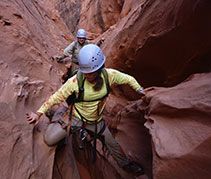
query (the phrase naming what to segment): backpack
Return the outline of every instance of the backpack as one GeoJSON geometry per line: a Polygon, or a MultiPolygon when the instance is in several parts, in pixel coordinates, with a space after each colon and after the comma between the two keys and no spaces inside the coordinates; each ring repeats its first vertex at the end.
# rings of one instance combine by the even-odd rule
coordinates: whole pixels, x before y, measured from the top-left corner
{"type": "MultiPolygon", "coordinates": [[[[78,84],[78,87],[79,91],[77,96],[76,93],[71,94],[66,100],[67,104],[70,105],[74,104],[75,103],[84,101],[84,83],[85,79],[83,73],[82,73],[79,71],[77,71],[76,76],[78,84]]],[[[89,101],[86,102],[96,101],[104,98],[108,96],[110,92],[110,87],[108,78],[108,74],[106,70],[106,69],[103,68],[101,71],[105,80],[107,92],[106,95],[101,98],[89,101]]]]}

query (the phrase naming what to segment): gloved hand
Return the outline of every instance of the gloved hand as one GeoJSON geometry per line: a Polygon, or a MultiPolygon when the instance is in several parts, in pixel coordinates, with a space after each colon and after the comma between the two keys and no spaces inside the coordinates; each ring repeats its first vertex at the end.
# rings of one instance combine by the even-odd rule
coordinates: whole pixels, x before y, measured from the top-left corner
{"type": "Polygon", "coordinates": [[[72,66],[72,62],[69,62],[64,66],[68,69],[70,69],[72,66]]]}
{"type": "Polygon", "coordinates": [[[102,38],[95,44],[100,47],[105,40],[106,39],[102,38]]]}
{"type": "Polygon", "coordinates": [[[141,89],[137,90],[137,93],[143,96],[145,96],[145,93],[143,88],[139,88],[141,89]]]}
{"type": "Polygon", "coordinates": [[[105,40],[106,39],[102,37],[100,40],[100,41],[102,44],[105,40]]]}
{"type": "Polygon", "coordinates": [[[62,56],[53,56],[52,59],[57,61],[59,63],[63,63],[64,62],[63,59],[67,57],[64,55],[60,55],[62,56]]]}

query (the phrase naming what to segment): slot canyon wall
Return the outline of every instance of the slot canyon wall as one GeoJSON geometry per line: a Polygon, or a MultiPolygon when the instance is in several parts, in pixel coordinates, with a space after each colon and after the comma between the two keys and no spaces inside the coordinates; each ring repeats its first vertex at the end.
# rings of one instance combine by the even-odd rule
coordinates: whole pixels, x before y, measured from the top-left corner
{"type": "Polygon", "coordinates": [[[105,1],[95,0],[76,1],[70,0],[13,0],[9,1],[3,0],[0,3],[0,87],[1,91],[0,100],[0,147],[1,153],[0,178],[36,178],[55,179],[64,178],[81,179],[114,178],[135,178],[121,170],[112,158],[102,153],[100,143],[98,147],[100,153],[94,165],[84,158],[84,152],[79,152],[74,155],[72,150],[71,141],[67,141],[66,147],[62,148],[48,147],[43,141],[43,134],[47,125],[48,119],[44,117],[38,126],[28,125],[26,121],[25,113],[36,110],[61,84],[60,78],[66,68],[52,60],[52,56],[62,54],[62,50],[73,40],[76,32],[79,27],[85,28],[88,32],[88,37],[95,41],[105,38],[102,48],[107,58],[106,66],[117,69],[132,75],[146,88],[146,97],[141,99],[128,86],[114,87],[112,93],[109,97],[104,116],[113,134],[120,144],[127,155],[144,166],[146,174],[136,178],[175,179],[200,178],[207,179],[211,178],[211,173],[209,169],[211,165],[211,68],[211,21],[211,2],[207,0],[170,0],[166,1],[156,0],[109,0],[105,1]]]}

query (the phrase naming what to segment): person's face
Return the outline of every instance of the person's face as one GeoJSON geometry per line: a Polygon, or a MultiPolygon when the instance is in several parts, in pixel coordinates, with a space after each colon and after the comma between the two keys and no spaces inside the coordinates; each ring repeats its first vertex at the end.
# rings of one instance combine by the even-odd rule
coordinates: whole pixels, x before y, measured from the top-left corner
{"type": "Polygon", "coordinates": [[[99,74],[97,73],[99,72],[92,72],[94,73],[90,73],[84,74],[84,75],[87,81],[91,83],[95,83],[97,79],[99,74]]]}
{"type": "Polygon", "coordinates": [[[84,38],[77,38],[79,43],[82,45],[84,44],[86,39],[84,38]]]}

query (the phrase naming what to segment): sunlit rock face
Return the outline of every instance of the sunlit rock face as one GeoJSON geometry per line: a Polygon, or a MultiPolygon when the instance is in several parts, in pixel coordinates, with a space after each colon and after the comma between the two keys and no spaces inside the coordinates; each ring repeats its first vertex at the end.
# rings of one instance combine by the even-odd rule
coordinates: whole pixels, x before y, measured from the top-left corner
{"type": "Polygon", "coordinates": [[[113,88],[112,94],[109,98],[104,115],[107,123],[115,137],[129,157],[137,162],[141,163],[147,174],[138,178],[178,179],[189,178],[190,174],[196,178],[211,178],[208,170],[210,165],[210,105],[210,74],[198,74],[184,82],[182,81],[191,74],[210,71],[211,43],[211,26],[210,22],[211,12],[211,4],[209,0],[184,0],[154,1],[138,0],[77,1],[57,0],[35,1],[25,0],[0,1],[0,87],[1,91],[0,100],[0,121],[1,125],[0,142],[0,157],[1,161],[0,168],[0,178],[47,178],[81,179],[116,178],[131,179],[135,178],[119,168],[111,156],[103,154],[100,142],[98,146],[99,154],[95,164],[91,163],[91,158],[80,151],[73,152],[70,137],[63,146],[58,148],[47,146],[43,141],[43,135],[49,119],[43,118],[38,126],[28,125],[25,121],[25,112],[36,111],[40,106],[61,84],[60,78],[65,67],[51,60],[51,56],[61,54],[63,50],[73,39],[78,28],[85,28],[88,32],[88,38],[95,39],[105,38],[102,48],[107,58],[106,66],[119,69],[136,77],[143,87],[156,86],[163,86],[146,92],[146,99],[131,102],[127,100],[136,100],[140,98],[134,91],[127,87],[113,88]]]}
{"type": "Polygon", "coordinates": [[[211,163],[211,153],[210,149],[211,145],[211,83],[211,73],[197,74],[178,85],[170,88],[155,88],[148,92],[146,100],[149,106],[145,117],[148,121],[144,124],[149,130],[152,137],[154,154],[153,157],[153,172],[154,178],[163,179],[169,178],[173,179],[182,178],[180,179],[191,178],[205,178],[207,179],[211,177],[210,167],[211,163]]]}

